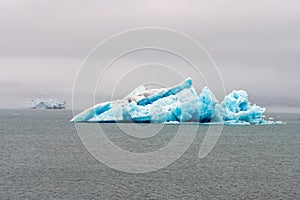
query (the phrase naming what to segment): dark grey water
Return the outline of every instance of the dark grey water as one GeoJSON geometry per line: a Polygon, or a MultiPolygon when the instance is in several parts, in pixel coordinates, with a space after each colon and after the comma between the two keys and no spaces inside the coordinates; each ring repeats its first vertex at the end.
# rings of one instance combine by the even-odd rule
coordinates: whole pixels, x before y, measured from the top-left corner
{"type": "MultiPolygon", "coordinates": [[[[1,199],[137,199],[275,199],[300,199],[300,114],[271,114],[275,117],[279,116],[288,125],[256,126],[225,126],[217,144],[207,157],[199,159],[198,154],[207,126],[201,126],[193,143],[183,156],[169,166],[154,172],[143,174],[129,174],[112,169],[101,163],[91,156],[82,144],[76,132],[74,124],[68,122],[72,115],[70,111],[6,110],[0,110],[0,162],[1,166],[0,175],[0,193],[1,199]]],[[[166,125],[159,136],[145,141],[126,138],[115,124],[105,124],[103,127],[111,140],[123,148],[133,151],[139,151],[160,148],[173,138],[177,128],[173,125],[166,125]]]]}

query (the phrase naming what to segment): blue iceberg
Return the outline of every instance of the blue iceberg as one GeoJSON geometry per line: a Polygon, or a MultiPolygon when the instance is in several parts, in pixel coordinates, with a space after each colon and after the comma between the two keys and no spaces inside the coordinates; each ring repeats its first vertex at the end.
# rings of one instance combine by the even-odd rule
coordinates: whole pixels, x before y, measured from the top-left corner
{"type": "Polygon", "coordinates": [[[256,105],[252,105],[248,100],[248,95],[246,91],[240,90],[235,90],[226,96],[222,102],[219,102],[213,93],[205,86],[199,96],[192,85],[192,79],[188,78],[180,84],[169,88],[149,89],[142,85],[138,87],[123,99],[114,101],[104,102],[87,109],[74,117],[70,122],[98,122],[102,123],[117,122],[153,123],[179,124],[180,123],[194,122],[208,124],[234,124],[238,125],[259,124],[279,124],[283,122],[268,121],[264,119],[265,108],[256,105]]]}

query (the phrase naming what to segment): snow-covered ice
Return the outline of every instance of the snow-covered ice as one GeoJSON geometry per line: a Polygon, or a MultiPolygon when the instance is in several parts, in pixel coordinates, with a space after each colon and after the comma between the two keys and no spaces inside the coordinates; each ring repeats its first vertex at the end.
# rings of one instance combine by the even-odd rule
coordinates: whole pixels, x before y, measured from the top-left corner
{"type": "Polygon", "coordinates": [[[180,84],[169,88],[149,89],[142,85],[138,87],[129,94],[124,99],[101,103],[85,110],[73,118],[71,122],[125,122],[148,123],[157,123],[174,124],[190,122],[195,122],[209,124],[234,124],[238,125],[261,124],[281,124],[281,121],[268,121],[264,119],[265,108],[256,105],[252,105],[248,100],[248,95],[246,91],[242,90],[235,90],[226,96],[222,102],[219,102],[213,93],[206,87],[203,88],[201,94],[198,95],[192,85],[192,79],[188,78],[180,84]]]}
{"type": "Polygon", "coordinates": [[[61,100],[51,99],[47,100],[36,99],[29,101],[25,106],[26,108],[33,109],[65,109],[65,106],[66,102],[61,100]]]}

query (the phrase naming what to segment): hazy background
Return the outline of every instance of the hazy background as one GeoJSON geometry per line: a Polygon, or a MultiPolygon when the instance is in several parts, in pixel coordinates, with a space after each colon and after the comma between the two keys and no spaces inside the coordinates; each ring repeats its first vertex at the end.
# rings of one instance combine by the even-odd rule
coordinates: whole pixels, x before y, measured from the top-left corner
{"type": "MultiPolygon", "coordinates": [[[[17,0],[1,0],[0,8],[0,108],[19,108],[32,98],[60,98],[66,100],[70,108],[71,102],[72,88],[76,73],[82,61],[93,47],[110,36],[122,31],[138,27],[150,26],[171,28],[182,32],[194,38],[206,48],[219,67],[227,91],[234,89],[244,89],[248,91],[251,101],[268,108],[272,111],[299,111],[300,103],[299,82],[300,26],[299,1],[275,0],[254,0],[246,2],[236,0],[188,1],[161,1],[157,0],[147,1],[87,1],[47,0],[43,1],[17,0]]],[[[175,82],[169,76],[170,83],[175,82]]],[[[100,91],[105,95],[108,91],[100,91]]]]}

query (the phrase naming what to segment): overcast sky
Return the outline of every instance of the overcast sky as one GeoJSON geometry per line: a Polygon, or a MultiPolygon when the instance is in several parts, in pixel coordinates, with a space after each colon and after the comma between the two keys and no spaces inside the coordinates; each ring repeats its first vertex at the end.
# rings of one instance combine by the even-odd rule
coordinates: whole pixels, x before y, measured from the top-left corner
{"type": "MultiPolygon", "coordinates": [[[[140,27],[162,27],[177,30],[190,36],[204,46],[219,67],[227,93],[233,89],[244,89],[248,91],[252,102],[268,107],[279,106],[300,107],[299,79],[300,65],[300,16],[299,12],[300,2],[288,0],[253,0],[248,2],[237,0],[184,1],[160,0],[143,1],[139,0],[133,1],[121,0],[117,1],[53,0],[36,1],[24,0],[1,0],[0,5],[0,98],[0,108],[20,108],[24,103],[32,98],[59,98],[67,100],[69,107],[71,103],[72,89],[76,74],[82,61],[96,45],[112,35],[130,29],[140,27]]],[[[168,77],[165,85],[172,84],[181,78],[171,78],[167,71],[162,70],[160,75],[168,77]]],[[[124,84],[119,95],[131,90],[132,84],[124,84]]],[[[124,60],[123,65],[128,65],[129,60],[142,57],[142,55],[137,55],[124,60]]],[[[115,80],[112,73],[108,83],[112,85],[115,80]]],[[[99,95],[107,95],[109,91],[99,91],[99,95]]],[[[115,66],[116,71],[122,67],[122,62],[115,66]]],[[[194,72],[187,70],[187,75],[194,72]]],[[[157,74],[155,70],[149,75],[157,74]]],[[[146,83],[149,76],[144,77],[146,83]]]]}

